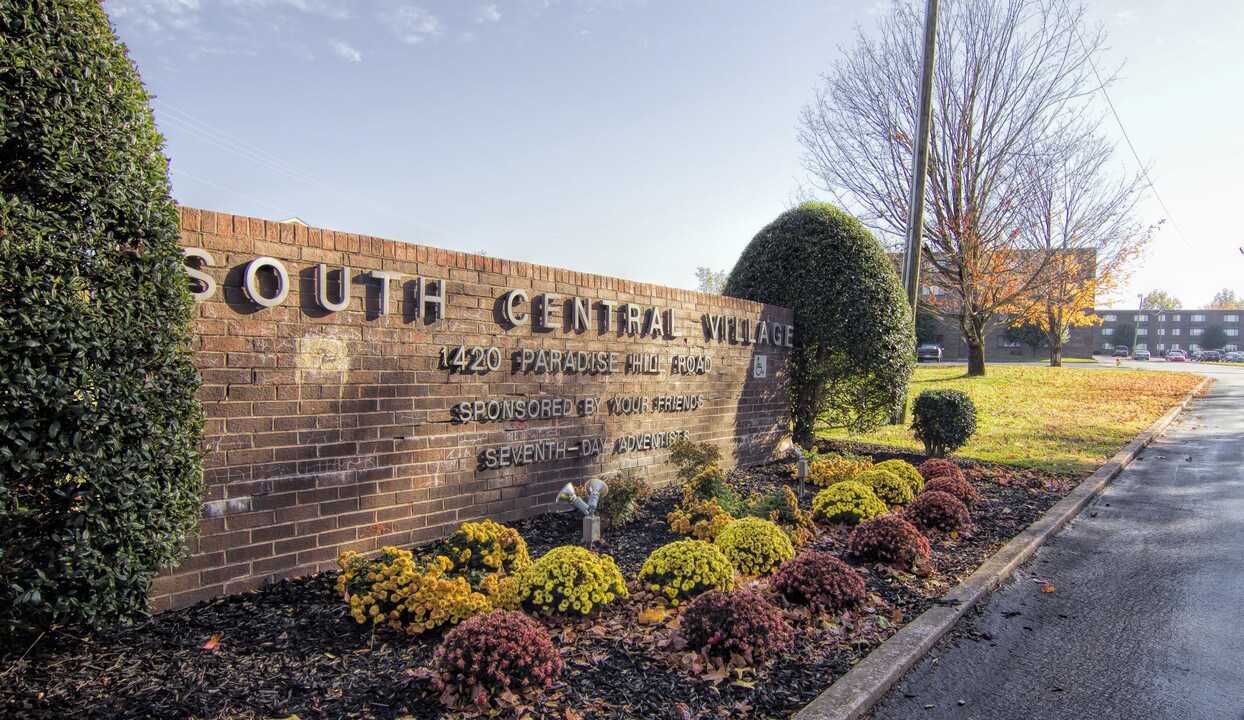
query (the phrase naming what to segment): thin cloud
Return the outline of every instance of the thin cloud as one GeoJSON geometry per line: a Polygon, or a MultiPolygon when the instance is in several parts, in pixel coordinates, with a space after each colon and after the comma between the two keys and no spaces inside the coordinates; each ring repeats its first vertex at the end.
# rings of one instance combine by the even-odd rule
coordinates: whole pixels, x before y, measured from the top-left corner
{"type": "Polygon", "coordinates": [[[184,30],[197,26],[201,0],[108,0],[105,5],[106,12],[112,18],[133,20],[143,31],[154,33],[162,31],[165,27],[184,30]]]}
{"type": "Polygon", "coordinates": [[[502,16],[495,4],[490,4],[480,7],[476,14],[476,22],[485,23],[483,22],[494,23],[500,21],[502,16]]]}
{"type": "Polygon", "coordinates": [[[1130,25],[1138,21],[1139,17],[1135,11],[1131,10],[1124,10],[1115,13],[1115,19],[1118,24],[1123,26],[1130,25]]]}
{"type": "Polygon", "coordinates": [[[335,55],[348,62],[359,62],[363,59],[361,53],[346,43],[335,38],[329,40],[329,44],[335,55]]]}
{"type": "Polygon", "coordinates": [[[415,44],[439,38],[444,32],[444,27],[440,20],[432,13],[412,3],[399,2],[384,13],[384,19],[401,41],[408,44],[415,44]]]}

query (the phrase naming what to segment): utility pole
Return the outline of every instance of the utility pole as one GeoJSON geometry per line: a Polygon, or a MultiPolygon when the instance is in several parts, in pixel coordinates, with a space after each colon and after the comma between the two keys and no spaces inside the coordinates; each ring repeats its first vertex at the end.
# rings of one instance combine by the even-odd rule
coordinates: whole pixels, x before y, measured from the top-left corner
{"type": "MultiPolygon", "coordinates": [[[[935,55],[938,0],[927,0],[920,102],[917,123],[911,193],[909,205],[908,230],[902,277],[904,288],[914,323],[918,307],[924,203],[927,171],[931,113],[933,75],[935,55]]],[[[895,418],[896,424],[905,424],[907,415],[907,404],[905,399],[895,418]]]]}
{"type": "Polygon", "coordinates": [[[904,259],[903,284],[914,319],[918,304],[925,189],[926,183],[931,114],[933,72],[934,68],[938,4],[938,0],[927,0],[921,88],[910,201],[907,243],[904,259]]]}

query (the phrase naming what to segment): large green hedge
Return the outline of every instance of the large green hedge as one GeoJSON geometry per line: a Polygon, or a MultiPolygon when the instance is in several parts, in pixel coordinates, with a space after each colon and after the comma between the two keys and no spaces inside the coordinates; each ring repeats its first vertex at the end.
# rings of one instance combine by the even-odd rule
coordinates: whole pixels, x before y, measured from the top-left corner
{"type": "Polygon", "coordinates": [[[137,73],[113,34],[98,0],[0,0],[0,633],[56,625],[102,626],[143,614],[152,575],[178,557],[200,506],[202,418],[194,394],[199,381],[187,347],[191,306],[178,248],[178,221],[167,178],[167,162],[137,73]]]}
{"type": "Polygon", "coordinates": [[[887,421],[905,398],[914,359],[913,321],[897,274],[877,241],[859,221],[832,205],[817,203],[806,203],[783,214],[757,234],[744,251],[729,276],[724,294],[794,309],[796,333],[790,384],[795,441],[809,447],[818,423],[864,432],[887,421]]]}

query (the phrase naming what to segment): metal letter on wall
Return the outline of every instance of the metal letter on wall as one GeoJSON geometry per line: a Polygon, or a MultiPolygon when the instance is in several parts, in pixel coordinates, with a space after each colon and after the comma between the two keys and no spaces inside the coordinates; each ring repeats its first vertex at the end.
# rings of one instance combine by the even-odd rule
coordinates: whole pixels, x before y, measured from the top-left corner
{"type": "MultiPolygon", "coordinates": [[[[215,280],[210,275],[188,265],[185,269],[187,274],[201,285],[203,289],[197,292],[191,293],[196,301],[204,301],[213,296],[217,288],[215,280]]],[[[211,267],[215,266],[214,258],[204,249],[189,247],[183,250],[185,257],[198,259],[204,267],[211,267]]]]}
{"type": "Polygon", "coordinates": [[[342,268],[340,272],[340,300],[336,302],[329,301],[328,282],[328,273],[326,264],[321,263],[317,265],[316,282],[316,301],[324,309],[330,311],[339,311],[344,310],[349,306],[351,291],[351,268],[347,266],[342,268]]]}
{"type": "Polygon", "coordinates": [[[279,305],[286,299],[289,289],[289,279],[287,270],[281,262],[271,257],[264,256],[255,259],[247,264],[245,274],[245,290],[248,297],[254,303],[264,307],[273,307],[279,305]],[[278,293],[271,298],[264,297],[259,289],[258,274],[259,270],[266,267],[271,268],[278,280],[278,293]]]}

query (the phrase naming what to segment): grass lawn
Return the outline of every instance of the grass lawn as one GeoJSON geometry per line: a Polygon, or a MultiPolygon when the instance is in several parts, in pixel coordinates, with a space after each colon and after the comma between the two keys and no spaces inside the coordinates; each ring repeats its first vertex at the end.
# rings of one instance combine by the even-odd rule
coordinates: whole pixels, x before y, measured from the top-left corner
{"type": "MultiPolygon", "coordinates": [[[[1200,376],[1182,373],[1041,367],[989,364],[985,378],[966,378],[964,367],[918,367],[912,379],[911,398],[926,389],[946,388],[964,391],[971,397],[978,410],[978,430],[969,443],[954,454],[958,456],[1062,473],[1085,475],[1099,467],[1202,380],[1200,376]]],[[[908,448],[922,448],[908,427],[890,425],[865,435],[850,435],[840,430],[823,434],[830,437],[908,448]]]]}

